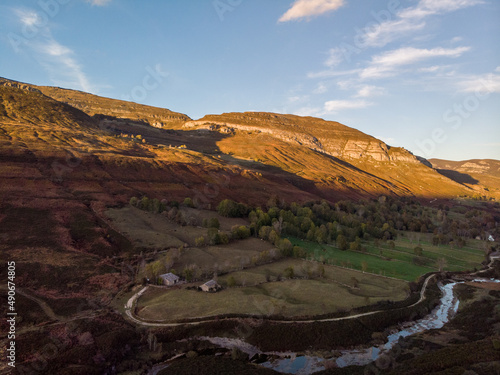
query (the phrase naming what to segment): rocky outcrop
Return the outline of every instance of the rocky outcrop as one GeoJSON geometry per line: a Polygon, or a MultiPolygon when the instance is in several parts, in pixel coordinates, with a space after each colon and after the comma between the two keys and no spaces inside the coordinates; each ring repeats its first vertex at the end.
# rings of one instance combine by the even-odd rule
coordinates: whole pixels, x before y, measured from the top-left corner
{"type": "Polygon", "coordinates": [[[378,162],[395,162],[399,161],[411,163],[425,163],[423,159],[418,158],[404,148],[392,147],[377,139],[361,132],[338,123],[315,118],[265,113],[233,113],[220,115],[210,115],[198,120],[186,122],[182,127],[186,129],[203,129],[225,133],[233,133],[237,131],[248,132],[256,132],[268,134],[281,140],[305,146],[315,151],[321,152],[337,158],[346,159],[367,159],[378,162]]]}
{"type": "Polygon", "coordinates": [[[11,81],[0,77],[0,86],[11,87],[21,89],[27,91],[33,92],[42,93],[41,91],[28,84],[23,83],[14,81],[11,81]]]}

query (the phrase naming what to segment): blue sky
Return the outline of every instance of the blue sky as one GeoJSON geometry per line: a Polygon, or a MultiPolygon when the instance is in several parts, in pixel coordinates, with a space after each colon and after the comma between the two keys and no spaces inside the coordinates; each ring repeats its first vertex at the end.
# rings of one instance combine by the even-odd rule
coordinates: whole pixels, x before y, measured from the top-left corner
{"type": "Polygon", "coordinates": [[[241,111],[264,111],[315,116],[340,122],[377,137],[394,146],[402,146],[421,156],[460,160],[475,158],[500,158],[500,1],[492,0],[155,0],[141,2],[132,0],[4,0],[0,6],[0,76],[34,84],[59,86],[166,108],[186,114],[195,119],[207,114],[241,111]]]}

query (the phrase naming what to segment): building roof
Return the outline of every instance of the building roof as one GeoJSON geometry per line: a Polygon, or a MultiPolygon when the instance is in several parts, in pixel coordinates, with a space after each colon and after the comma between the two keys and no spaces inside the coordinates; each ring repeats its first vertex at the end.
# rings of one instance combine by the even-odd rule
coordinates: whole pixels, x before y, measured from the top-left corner
{"type": "Polygon", "coordinates": [[[218,285],[216,281],[212,279],[213,280],[208,281],[204,284],[203,285],[208,287],[209,288],[217,287],[218,285]]]}
{"type": "Polygon", "coordinates": [[[172,273],[167,273],[159,276],[159,277],[163,279],[171,282],[175,282],[175,281],[179,280],[179,277],[172,273]]]}

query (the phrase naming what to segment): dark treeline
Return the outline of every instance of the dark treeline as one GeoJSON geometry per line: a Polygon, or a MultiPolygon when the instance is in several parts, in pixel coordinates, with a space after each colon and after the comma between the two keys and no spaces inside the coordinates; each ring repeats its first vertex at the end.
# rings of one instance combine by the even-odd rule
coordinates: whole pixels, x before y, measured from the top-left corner
{"type": "Polygon", "coordinates": [[[274,243],[283,250],[282,237],[290,236],[323,244],[334,244],[340,249],[362,250],[361,241],[376,240],[390,241],[396,238],[398,231],[407,231],[433,234],[432,241],[434,245],[455,245],[459,247],[465,246],[467,239],[479,238],[485,240],[490,236],[499,237],[498,223],[500,218],[482,210],[476,209],[468,210],[462,206],[450,208],[441,206],[437,209],[427,208],[414,198],[381,196],[377,199],[354,201],[340,201],[334,204],[326,202],[309,202],[303,205],[282,203],[278,204],[271,200],[266,211],[260,208],[251,210],[249,214],[251,232],[274,243]]]}

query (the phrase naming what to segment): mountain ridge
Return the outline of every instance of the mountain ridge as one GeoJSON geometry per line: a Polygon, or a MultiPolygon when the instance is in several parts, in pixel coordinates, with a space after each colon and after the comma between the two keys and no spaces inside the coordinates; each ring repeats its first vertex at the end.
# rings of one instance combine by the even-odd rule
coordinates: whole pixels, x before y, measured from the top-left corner
{"type": "MultiPolygon", "coordinates": [[[[133,170],[144,178],[141,186],[147,186],[147,178],[165,182],[163,186],[152,189],[127,186],[119,189],[125,195],[134,191],[152,195],[173,194],[180,199],[182,190],[177,184],[175,188],[163,176],[167,169],[173,178],[185,187],[185,194],[201,191],[212,184],[210,174],[215,170],[232,175],[232,186],[222,186],[214,197],[205,199],[212,202],[227,196],[235,199],[245,197],[255,202],[266,200],[265,196],[275,193],[291,200],[354,198],[387,194],[428,197],[452,197],[478,193],[477,187],[457,181],[431,167],[429,162],[400,147],[390,146],[378,139],[342,124],[317,118],[264,112],[227,113],[219,115],[207,115],[198,120],[174,111],[103,97],[74,90],[32,85],[0,78],[1,92],[20,90],[15,93],[27,103],[23,108],[17,108],[17,118],[5,117],[0,123],[4,136],[4,152],[16,150],[11,141],[5,141],[14,134],[25,149],[37,155],[48,155],[52,157],[65,153],[93,161],[87,166],[96,176],[106,174],[111,179],[122,179],[133,170]],[[24,127],[12,127],[16,121],[24,123],[24,127]],[[243,193],[246,188],[254,189],[250,195],[243,193]],[[36,127],[45,127],[44,133],[36,127]],[[39,136],[33,137],[33,131],[39,136]]],[[[3,95],[0,108],[13,105],[8,96],[3,95]]],[[[481,190],[488,195],[489,190],[481,190]]]]}

